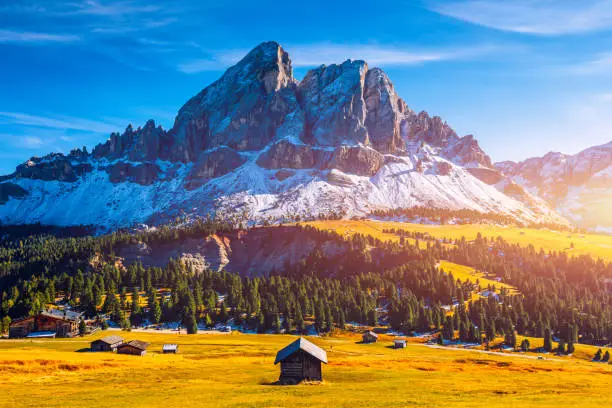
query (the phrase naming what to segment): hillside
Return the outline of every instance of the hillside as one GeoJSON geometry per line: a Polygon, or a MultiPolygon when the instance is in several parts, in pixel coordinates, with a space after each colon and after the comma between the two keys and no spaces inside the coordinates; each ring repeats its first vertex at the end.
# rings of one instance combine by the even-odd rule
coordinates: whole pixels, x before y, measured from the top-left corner
{"type": "Polygon", "coordinates": [[[452,349],[436,349],[413,343],[403,350],[390,349],[391,339],[383,336],[378,344],[360,345],[358,336],[346,335],[310,339],[327,350],[329,363],[323,367],[323,384],[286,387],[272,385],[278,379],[279,368],[273,364],[275,353],[296,337],[292,336],[247,335],[166,335],[151,333],[120,333],[125,338],[138,338],[151,343],[150,352],[143,357],[77,351],[89,346],[90,341],[104,335],[100,333],[92,337],[64,340],[2,342],[0,387],[3,391],[1,407],[40,406],[42,400],[47,408],[65,407],[67,400],[75,408],[100,405],[100,395],[104,395],[104,406],[110,408],[130,406],[181,408],[190,405],[201,407],[267,407],[274,406],[315,407],[362,407],[376,405],[402,406],[495,407],[522,406],[555,407],[562,405],[581,407],[600,407],[612,403],[609,381],[612,370],[610,365],[592,363],[574,358],[547,356],[547,360],[537,360],[534,353],[504,356],[452,349]],[[160,351],[162,343],[179,343],[179,355],[162,355],[160,351]]]}
{"type": "MultiPolygon", "coordinates": [[[[334,231],[347,237],[356,233],[370,235],[384,241],[388,240],[399,241],[400,237],[396,234],[392,234],[384,231],[392,228],[424,234],[436,239],[446,239],[455,240],[464,237],[469,240],[475,239],[479,234],[485,237],[492,238],[502,237],[506,241],[525,247],[531,245],[537,250],[562,252],[572,256],[586,255],[607,260],[612,260],[612,237],[608,235],[591,233],[585,234],[549,230],[545,228],[538,229],[488,224],[442,225],[419,224],[415,223],[386,221],[364,220],[355,221],[350,220],[329,220],[325,221],[316,221],[305,223],[323,230],[334,231]]],[[[419,244],[423,246],[427,243],[423,241],[419,244]]]]}
{"type": "Polygon", "coordinates": [[[66,155],[56,153],[27,160],[11,174],[0,178],[0,222],[7,224],[86,225],[105,231],[140,223],[161,224],[178,216],[211,214],[239,216],[249,221],[309,219],[320,215],[335,216],[366,215],[376,210],[415,207],[466,209],[509,216],[523,222],[567,222],[543,201],[502,176],[471,134],[461,137],[439,117],[413,111],[397,94],[389,77],[380,69],[371,67],[364,61],[347,61],[310,70],[301,81],[294,79],[290,55],[276,42],[267,42],[258,46],[180,108],[172,128],[166,131],[151,120],[135,130],[130,124],[123,133],[114,133],[91,151],[76,149],[66,155]]]}

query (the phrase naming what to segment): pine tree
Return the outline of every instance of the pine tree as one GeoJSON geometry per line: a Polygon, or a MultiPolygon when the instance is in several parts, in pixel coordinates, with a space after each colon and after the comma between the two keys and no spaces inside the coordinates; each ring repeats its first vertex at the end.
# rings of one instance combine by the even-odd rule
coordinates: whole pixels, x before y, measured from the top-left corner
{"type": "Polygon", "coordinates": [[[162,310],[159,301],[156,300],[155,299],[151,308],[151,317],[153,322],[158,324],[161,320],[162,314],[162,310]]]}
{"type": "Polygon", "coordinates": [[[524,339],[521,343],[521,350],[524,352],[528,352],[530,349],[530,343],[528,339],[524,339]]]}
{"type": "Polygon", "coordinates": [[[593,361],[601,361],[602,357],[602,353],[603,353],[601,349],[598,349],[594,356],[593,361]]]}
{"type": "Polygon", "coordinates": [[[610,359],[610,354],[608,350],[606,350],[601,360],[603,362],[608,362],[610,359]]]}
{"type": "Polygon", "coordinates": [[[85,335],[87,330],[87,326],[84,320],[82,318],[79,323],[79,335],[83,336],[85,335]]]}
{"type": "Polygon", "coordinates": [[[557,352],[560,354],[565,354],[566,352],[566,345],[564,339],[560,339],[559,343],[558,344],[557,352]]]}
{"type": "Polygon", "coordinates": [[[553,350],[553,343],[551,330],[547,327],[544,331],[544,342],[543,347],[545,351],[550,352],[553,350]]]}

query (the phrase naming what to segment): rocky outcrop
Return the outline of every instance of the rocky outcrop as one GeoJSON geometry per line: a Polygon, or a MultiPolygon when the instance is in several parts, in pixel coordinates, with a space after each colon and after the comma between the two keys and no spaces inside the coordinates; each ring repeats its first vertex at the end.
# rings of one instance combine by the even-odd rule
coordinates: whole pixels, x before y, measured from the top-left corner
{"type": "Polygon", "coordinates": [[[490,157],[482,150],[477,142],[472,135],[467,135],[448,145],[442,152],[442,156],[452,161],[457,164],[464,166],[473,167],[482,166],[488,168],[493,168],[490,157]]]}
{"type": "Polygon", "coordinates": [[[452,170],[452,166],[450,163],[446,162],[437,162],[436,165],[436,173],[439,175],[443,176],[447,176],[451,174],[452,170]]]}
{"type": "Polygon", "coordinates": [[[172,143],[169,154],[172,159],[186,162],[195,160],[201,151],[220,146],[227,146],[237,150],[258,150],[267,145],[275,136],[278,129],[284,122],[287,115],[295,112],[299,109],[295,92],[296,85],[292,75],[292,68],[289,56],[278,43],[270,42],[259,45],[234,66],[228,69],[222,77],[195,96],[180,109],[173,128],[169,133],[172,143]]]}
{"type": "Polygon", "coordinates": [[[20,199],[28,196],[29,192],[18,185],[11,183],[2,183],[0,186],[0,205],[4,204],[11,198],[15,198],[20,199]]]}
{"type": "Polygon", "coordinates": [[[150,185],[157,181],[158,181],[161,170],[158,165],[151,163],[144,163],[136,165],[123,162],[118,162],[104,169],[109,175],[109,179],[112,183],[131,182],[145,186],[150,185]]]}
{"type": "Polygon", "coordinates": [[[496,184],[503,180],[504,178],[503,174],[499,171],[495,169],[483,168],[468,168],[467,171],[474,176],[480,180],[490,185],[496,184]]]}
{"type": "Polygon", "coordinates": [[[308,143],[330,146],[337,146],[344,142],[353,143],[369,143],[367,131],[365,127],[366,108],[363,97],[365,77],[368,68],[365,62],[348,60],[339,65],[333,64],[328,66],[324,65],[308,72],[298,86],[298,96],[304,111],[304,119],[302,139],[308,143]]]}
{"type": "Polygon", "coordinates": [[[74,182],[82,175],[92,170],[92,166],[87,163],[81,163],[75,162],[69,157],[59,154],[52,154],[41,158],[32,158],[23,164],[20,165],[16,168],[15,177],[20,178],[26,178],[47,181],[53,181],[74,182]]]}
{"type": "Polygon", "coordinates": [[[257,160],[257,164],[261,167],[268,169],[277,169],[288,168],[295,169],[324,168],[331,158],[331,152],[319,149],[306,145],[297,145],[285,140],[274,144],[267,150],[261,154],[257,160]]]}
{"type": "Polygon", "coordinates": [[[372,176],[376,174],[385,163],[385,159],[383,155],[377,151],[373,149],[361,146],[351,147],[343,146],[335,150],[331,161],[328,166],[331,169],[337,169],[343,172],[363,176],[372,176]]]}
{"type": "Polygon", "coordinates": [[[409,142],[414,142],[425,143],[433,147],[437,147],[444,148],[455,142],[459,139],[457,135],[451,127],[438,116],[430,117],[426,111],[420,113],[407,116],[401,123],[401,135],[409,142]]]}
{"type": "Polygon", "coordinates": [[[365,125],[367,130],[370,143],[377,150],[383,152],[396,152],[400,150],[404,150],[404,143],[401,136],[400,129],[401,122],[407,113],[411,113],[404,101],[397,95],[391,82],[387,75],[380,68],[375,68],[368,71],[365,78],[364,97],[366,109],[365,125]]]}
{"type": "Polygon", "coordinates": [[[201,186],[211,179],[224,175],[234,170],[244,164],[245,160],[239,153],[234,150],[227,147],[223,147],[202,153],[193,166],[187,177],[185,185],[186,189],[194,189],[201,186]]]}
{"type": "Polygon", "coordinates": [[[165,156],[164,145],[169,143],[166,133],[161,126],[156,127],[154,120],[148,120],[143,128],[138,128],[135,132],[130,124],[122,134],[116,133],[112,133],[108,141],[95,147],[92,153],[95,158],[105,158],[111,160],[127,157],[129,161],[152,161],[165,156]]]}

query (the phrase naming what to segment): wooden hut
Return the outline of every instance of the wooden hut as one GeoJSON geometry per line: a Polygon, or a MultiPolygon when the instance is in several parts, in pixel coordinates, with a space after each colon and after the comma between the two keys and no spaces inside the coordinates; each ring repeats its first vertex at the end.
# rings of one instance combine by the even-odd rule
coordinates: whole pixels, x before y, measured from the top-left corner
{"type": "Polygon", "coordinates": [[[397,349],[402,349],[407,347],[407,343],[406,339],[395,339],[394,342],[394,348],[397,349]]]}
{"type": "Polygon", "coordinates": [[[372,343],[376,343],[378,339],[378,335],[372,331],[368,331],[362,334],[362,343],[367,344],[372,343]]]}
{"type": "Polygon", "coordinates": [[[93,352],[112,352],[116,351],[117,347],[123,343],[123,339],[119,336],[115,335],[111,335],[91,342],[90,349],[93,352]]]}
{"type": "Polygon", "coordinates": [[[327,355],[324,350],[303,338],[299,338],[278,352],[274,364],[281,363],[281,371],[279,381],[282,384],[296,384],[302,381],[307,380],[322,381],[322,374],[321,363],[327,364],[327,355]]]}
{"type": "Polygon", "coordinates": [[[9,327],[9,338],[20,338],[27,337],[31,334],[35,333],[48,332],[55,333],[55,337],[76,337],[79,333],[79,324],[82,317],[81,313],[65,310],[51,309],[53,310],[44,311],[34,316],[25,317],[14,320],[9,327]]]}
{"type": "Polygon", "coordinates": [[[142,356],[146,354],[146,351],[149,345],[149,343],[137,340],[132,340],[132,341],[118,345],[117,350],[117,354],[126,354],[137,355],[142,356]]]}
{"type": "Polygon", "coordinates": [[[176,344],[164,344],[162,347],[162,352],[165,354],[174,354],[178,353],[178,345],[176,344]]]}

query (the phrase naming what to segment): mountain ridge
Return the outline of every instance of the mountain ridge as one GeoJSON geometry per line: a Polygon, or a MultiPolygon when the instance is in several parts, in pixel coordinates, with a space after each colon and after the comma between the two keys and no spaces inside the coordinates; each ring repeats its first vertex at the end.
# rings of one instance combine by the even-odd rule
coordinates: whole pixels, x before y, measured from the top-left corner
{"type": "Polygon", "coordinates": [[[186,102],[178,112],[173,127],[167,131],[150,120],[135,130],[130,124],[122,134],[116,133],[89,152],[77,148],[67,155],[56,154],[30,159],[0,181],[0,221],[7,223],[40,222],[59,225],[92,224],[115,228],[139,222],[160,222],[177,214],[219,212],[223,214],[242,214],[254,219],[316,216],[327,213],[363,215],[377,209],[409,207],[423,205],[452,209],[467,208],[485,212],[502,212],[523,221],[564,221],[541,200],[525,191],[492,165],[491,160],[471,134],[460,138],[440,117],[412,111],[395,90],[391,81],[383,71],[359,60],[320,66],[309,71],[300,82],[294,78],[289,54],[277,42],[265,42],[256,47],[215,81],[186,102]],[[61,213],[53,206],[63,205],[61,213]]]}
{"type": "Polygon", "coordinates": [[[519,162],[507,161],[495,163],[495,168],[526,189],[548,201],[560,213],[576,224],[602,232],[612,232],[612,217],[608,215],[608,204],[612,198],[612,141],[601,145],[587,148],[573,155],[556,152],[550,152],[540,157],[533,157],[519,162]]]}

